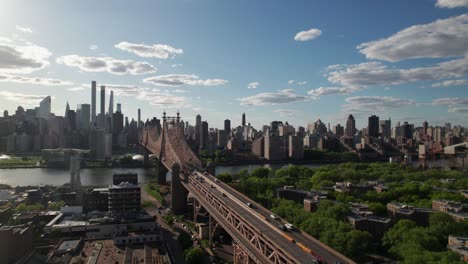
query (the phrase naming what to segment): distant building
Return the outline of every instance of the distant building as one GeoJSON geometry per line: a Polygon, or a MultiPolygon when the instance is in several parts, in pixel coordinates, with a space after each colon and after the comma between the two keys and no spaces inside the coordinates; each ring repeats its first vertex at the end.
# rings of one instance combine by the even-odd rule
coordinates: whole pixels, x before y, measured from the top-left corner
{"type": "Polygon", "coordinates": [[[224,120],[224,130],[228,132],[228,134],[231,130],[231,121],[229,119],[225,119],[227,120],[224,120]]]}
{"type": "Polygon", "coordinates": [[[378,138],[379,136],[379,117],[375,115],[373,115],[368,118],[368,136],[371,137],[378,138]]]}
{"type": "Polygon", "coordinates": [[[289,147],[288,151],[289,151],[288,155],[290,159],[295,160],[303,160],[304,158],[304,146],[303,141],[301,137],[297,136],[290,135],[288,138],[289,140],[289,147]]]}
{"type": "Polygon", "coordinates": [[[287,155],[287,151],[285,141],[285,137],[279,136],[270,135],[266,135],[264,139],[264,155],[267,160],[282,160],[286,159],[287,155]]]}
{"type": "Polygon", "coordinates": [[[51,98],[52,97],[48,96],[45,98],[40,102],[39,111],[36,112],[37,118],[46,119],[47,121],[50,117],[51,113],[51,98]]]}
{"type": "Polygon", "coordinates": [[[259,157],[264,157],[264,144],[265,140],[264,137],[262,137],[255,139],[252,143],[252,153],[259,157]]]}
{"type": "Polygon", "coordinates": [[[353,115],[350,114],[348,117],[346,124],[346,128],[345,135],[347,137],[353,138],[357,131],[356,130],[355,120],[353,116],[353,115]]]}

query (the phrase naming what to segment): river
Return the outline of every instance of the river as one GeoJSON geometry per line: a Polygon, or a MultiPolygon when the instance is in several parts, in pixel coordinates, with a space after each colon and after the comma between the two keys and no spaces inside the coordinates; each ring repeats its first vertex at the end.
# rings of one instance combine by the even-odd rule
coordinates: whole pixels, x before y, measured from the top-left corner
{"type": "MultiPolygon", "coordinates": [[[[18,168],[14,169],[0,169],[0,184],[7,184],[14,187],[16,186],[39,185],[54,185],[58,186],[69,182],[70,176],[69,171],[67,170],[52,168],[18,168]]],[[[138,174],[139,182],[145,183],[148,178],[155,177],[155,169],[133,168],[94,168],[90,169],[86,168],[80,171],[82,186],[103,186],[111,184],[113,174],[118,173],[123,173],[134,172],[138,174]]],[[[286,163],[284,164],[257,164],[245,165],[223,166],[216,166],[216,175],[226,172],[230,174],[236,174],[245,169],[251,171],[256,168],[261,167],[271,168],[273,171],[289,165],[286,163]]],[[[318,164],[306,164],[302,166],[306,166],[312,168],[322,166],[318,164]]],[[[171,175],[169,172],[166,179],[170,180],[171,175]]]]}

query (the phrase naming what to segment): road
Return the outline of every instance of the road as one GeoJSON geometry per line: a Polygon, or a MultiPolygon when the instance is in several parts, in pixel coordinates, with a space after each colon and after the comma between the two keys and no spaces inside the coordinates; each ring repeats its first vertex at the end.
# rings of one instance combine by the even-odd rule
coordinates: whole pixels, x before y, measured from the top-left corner
{"type": "Polygon", "coordinates": [[[227,204],[241,215],[251,224],[259,230],[272,242],[277,246],[283,249],[296,260],[301,260],[297,263],[313,263],[313,257],[308,253],[302,250],[296,243],[301,243],[313,251],[317,255],[321,257],[326,263],[354,263],[353,261],[332,249],[318,240],[309,235],[304,232],[297,230],[290,232],[283,231],[277,227],[288,222],[283,219],[274,220],[269,216],[273,213],[262,206],[256,203],[247,197],[226,184],[217,180],[213,175],[197,172],[197,175],[205,179],[204,184],[213,190],[212,191],[218,198],[226,200],[227,204]],[[286,240],[282,235],[285,232],[297,242],[293,243],[286,240]],[[252,208],[247,207],[246,203],[252,203],[252,208]],[[224,191],[226,196],[222,196],[224,191]],[[212,184],[215,188],[211,188],[212,184]]]}

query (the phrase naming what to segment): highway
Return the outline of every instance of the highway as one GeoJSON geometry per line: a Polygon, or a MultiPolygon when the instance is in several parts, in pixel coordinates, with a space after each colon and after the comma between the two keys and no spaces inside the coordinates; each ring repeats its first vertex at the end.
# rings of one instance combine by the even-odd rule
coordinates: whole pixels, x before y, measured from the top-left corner
{"type": "Polygon", "coordinates": [[[279,247],[283,249],[295,259],[300,261],[296,263],[314,263],[314,257],[300,248],[297,243],[302,243],[308,248],[325,263],[355,263],[350,259],[329,247],[313,237],[298,229],[291,231],[282,231],[278,226],[287,223],[284,219],[278,218],[276,221],[269,216],[273,213],[250,199],[225,183],[218,181],[213,175],[196,172],[198,176],[205,178],[204,183],[212,189],[212,193],[226,200],[230,207],[240,214],[251,224],[263,233],[264,236],[269,238],[269,240],[279,247]],[[289,242],[283,235],[284,234],[293,238],[296,243],[289,242]],[[252,204],[251,208],[246,205],[248,203],[252,204]],[[211,188],[212,184],[215,188],[211,188]],[[224,197],[222,193],[226,195],[224,197]]]}
{"type": "Polygon", "coordinates": [[[260,218],[246,205],[228,196],[223,196],[223,192],[220,187],[216,187],[215,182],[211,182],[207,177],[205,180],[198,182],[210,190],[210,193],[220,200],[225,202],[226,205],[239,215],[240,215],[242,219],[256,230],[271,243],[281,250],[282,253],[292,259],[291,263],[316,263],[313,255],[301,250],[291,242],[286,240],[281,233],[276,231],[272,226],[265,224],[265,220],[260,218]],[[214,188],[210,187],[213,185],[214,188]]]}

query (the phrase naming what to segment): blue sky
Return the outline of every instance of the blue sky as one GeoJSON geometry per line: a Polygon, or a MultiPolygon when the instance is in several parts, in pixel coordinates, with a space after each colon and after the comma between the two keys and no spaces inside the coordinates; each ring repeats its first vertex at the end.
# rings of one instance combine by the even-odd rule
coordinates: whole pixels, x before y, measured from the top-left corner
{"type": "Polygon", "coordinates": [[[240,124],[242,111],[246,113],[248,121],[258,128],[272,120],[281,120],[303,126],[319,118],[325,122],[344,124],[346,116],[351,113],[356,116],[358,126],[362,128],[370,114],[418,124],[427,119],[433,125],[446,123],[468,125],[468,0],[362,1],[331,0],[323,1],[223,1],[217,0],[183,1],[0,1],[0,110],[14,111],[18,105],[32,107],[45,95],[53,96],[52,111],[62,116],[67,100],[73,109],[80,103],[90,103],[90,80],[112,87],[116,94],[115,102],[121,102],[124,114],[136,118],[137,108],[141,108],[143,117],[161,116],[162,110],[173,114],[179,109],[183,119],[193,123],[197,113],[213,127],[222,127],[222,121],[228,117],[236,125],[240,124]]]}

